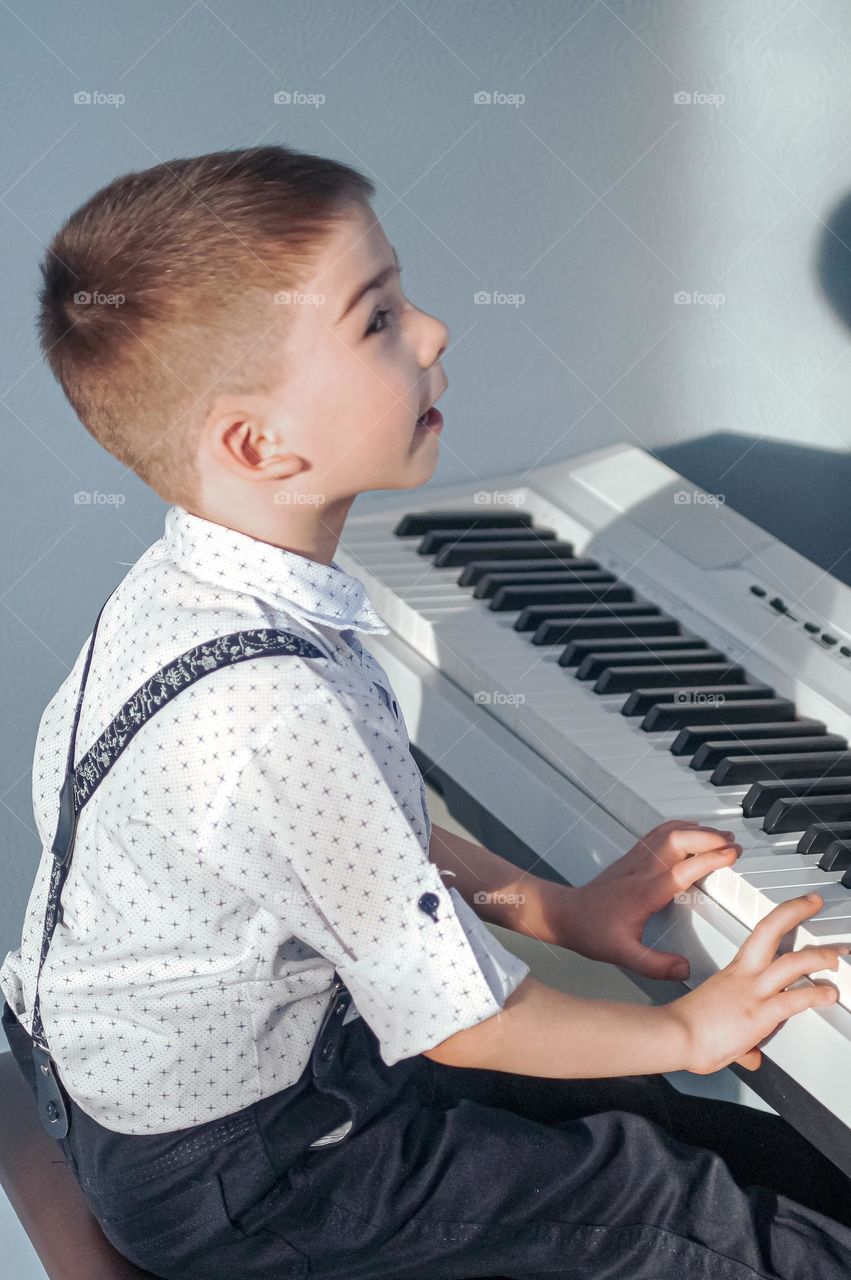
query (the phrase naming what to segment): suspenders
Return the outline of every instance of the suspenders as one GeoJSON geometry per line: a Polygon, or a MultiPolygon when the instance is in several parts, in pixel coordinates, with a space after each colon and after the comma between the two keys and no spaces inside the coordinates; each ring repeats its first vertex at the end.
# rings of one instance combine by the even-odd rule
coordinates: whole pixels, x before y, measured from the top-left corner
{"type": "Polygon", "coordinates": [[[56,925],[61,919],[61,893],[70,868],[79,814],[133,737],[154,714],[181,691],[215,669],[267,655],[284,655],[317,658],[326,656],[316,645],[288,631],[264,628],[232,632],[191,648],[156,671],[128,700],[75,768],[74,763],[76,734],[99,621],[110,595],[96,618],[84,667],[73,721],[64,779],[59,798],[59,816],[52,848],[53,859],[32,1019],[33,1058],[38,1089],[38,1108],[43,1127],[55,1139],[65,1138],[69,1127],[67,1111],[50,1055],[42,1021],[38,983],[56,925]]]}

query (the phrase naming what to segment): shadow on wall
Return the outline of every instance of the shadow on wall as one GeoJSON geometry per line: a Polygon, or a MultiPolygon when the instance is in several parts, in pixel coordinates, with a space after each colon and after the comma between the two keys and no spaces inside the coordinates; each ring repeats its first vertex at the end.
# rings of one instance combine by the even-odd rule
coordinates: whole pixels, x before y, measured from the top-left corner
{"type": "Polygon", "coordinates": [[[732,433],[719,433],[652,451],[661,461],[706,491],[722,495],[728,505],[846,584],[851,586],[851,455],[837,451],[821,450],[797,444],[732,433]]]}
{"type": "MultiPolygon", "coordinates": [[[[723,495],[730,506],[846,584],[851,585],[851,454],[765,438],[723,432],[654,450],[653,455],[705,490],[723,495]]],[[[851,333],[851,195],[847,195],[830,211],[816,251],[815,270],[818,283],[828,305],[851,333]]]]}

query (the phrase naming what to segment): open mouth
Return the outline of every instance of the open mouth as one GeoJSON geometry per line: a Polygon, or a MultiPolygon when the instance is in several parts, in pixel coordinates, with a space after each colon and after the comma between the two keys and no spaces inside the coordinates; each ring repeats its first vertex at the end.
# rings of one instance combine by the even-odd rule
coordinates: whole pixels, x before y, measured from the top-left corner
{"type": "Polygon", "coordinates": [[[432,405],[428,410],[417,419],[416,426],[430,431],[439,431],[442,429],[444,422],[441,412],[432,405]]]}

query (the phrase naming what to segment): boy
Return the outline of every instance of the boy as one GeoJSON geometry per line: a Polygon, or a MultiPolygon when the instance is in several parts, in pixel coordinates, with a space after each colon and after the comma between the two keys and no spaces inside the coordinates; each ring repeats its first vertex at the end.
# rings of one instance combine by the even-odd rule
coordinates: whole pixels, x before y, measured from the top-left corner
{"type": "Polygon", "coordinates": [[[649,1007],[577,999],[539,984],[484,926],[485,919],[661,978],[673,976],[678,957],[645,950],[640,937],[649,914],[740,851],[727,834],[683,820],[657,828],[588,886],[570,890],[525,874],[492,853],[431,825],[403,719],[386,676],[357,635],[387,631],[358,582],[332,560],[357,493],[424,485],[436,467],[441,417],[430,409],[445,390],[446,327],[404,297],[393,252],[369,205],[374,186],[347,165],[273,146],[178,160],[120,178],[91,198],[54,238],[44,264],[39,333],[47,360],[88,431],[168,502],[164,531],[118,586],[38,729],[33,806],[44,848],[20,944],[1,969],[8,1040],[35,1090],[32,1047],[48,1044],[61,1094],[50,1117],[69,1115],[59,1145],[107,1236],[134,1263],[160,1276],[230,1280],[253,1277],[630,1277],[848,1277],[851,1255],[848,1181],[777,1116],[679,1095],[658,1073],[759,1064],[758,1044],[793,1013],[837,999],[830,983],[790,987],[800,976],[837,967],[836,946],[775,956],[782,935],[819,908],[805,898],[783,905],[761,922],[732,964],[669,1006],[649,1007]],[[46,960],[40,953],[68,746],[90,799],[76,816],[76,844],[46,960]],[[217,666],[220,637],[282,635],[289,648],[217,666]],[[473,909],[474,895],[521,888],[519,905],[473,909]],[[173,696],[192,650],[202,678],[173,696]]]}

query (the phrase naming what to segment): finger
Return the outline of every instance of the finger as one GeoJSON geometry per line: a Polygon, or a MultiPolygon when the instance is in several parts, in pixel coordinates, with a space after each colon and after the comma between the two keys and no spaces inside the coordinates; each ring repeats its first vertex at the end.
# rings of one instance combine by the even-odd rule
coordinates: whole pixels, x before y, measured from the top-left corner
{"type": "Polygon", "coordinates": [[[698,822],[682,819],[670,819],[656,826],[636,841],[636,845],[653,852],[656,846],[664,847],[667,843],[669,837],[675,830],[682,829],[692,830],[698,827],[698,822]]]}
{"type": "Polygon", "coordinates": [[[712,850],[683,859],[672,868],[672,875],[677,888],[681,890],[686,889],[712,871],[724,866],[731,866],[742,852],[741,845],[735,844],[712,850]]]}
{"type": "Polygon", "coordinates": [[[700,826],[692,829],[676,829],[670,833],[667,843],[676,854],[680,858],[729,845],[735,838],[733,833],[700,826]]]}
{"type": "Polygon", "coordinates": [[[694,855],[715,849],[726,847],[733,841],[732,833],[724,833],[696,826],[692,828],[678,828],[669,833],[657,850],[651,850],[658,861],[668,867],[672,867],[694,855]]]}
{"type": "Polygon", "coordinates": [[[805,1009],[826,1006],[837,1002],[839,994],[837,988],[826,982],[810,983],[800,987],[792,987],[776,996],[769,1004],[773,1017],[775,1009],[777,1010],[777,1025],[805,1009]]]}
{"type": "Polygon", "coordinates": [[[823,908],[824,900],[819,894],[813,894],[792,898],[780,904],[767,913],[756,925],[740,949],[734,961],[744,972],[753,973],[765,969],[775,956],[781,939],[788,932],[823,908]]]}
{"type": "Polygon", "coordinates": [[[669,979],[682,980],[688,976],[690,969],[688,960],[684,956],[650,948],[639,942],[630,942],[622,947],[618,964],[624,965],[647,977],[659,980],[669,979]],[[682,972],[678,972],[680,966],[684,967],[682,972]]]}
{"type": "Polygon", "coordinates": [[[753,1048],[740,1058],[736,1060],[738,1064],[748,1070],[756,1070],[760,1067],[762,1060],[762,1052],[757,1048],[753,1048]]]}
{"type": "Polygon", "coordinates": [[[834,970],[838,968],[840,954],[848,954],[851,949],[849,944],[811,945],[786,953],[773,961],[759,980],[761,984],[765,984],[773,992],[786,988],[799,979],[824,969],[834,970]]]}

